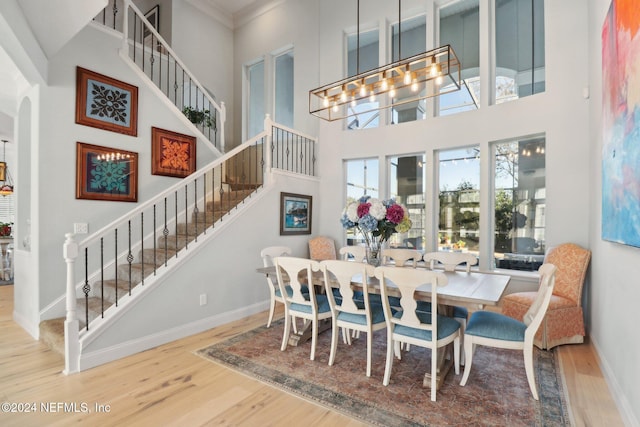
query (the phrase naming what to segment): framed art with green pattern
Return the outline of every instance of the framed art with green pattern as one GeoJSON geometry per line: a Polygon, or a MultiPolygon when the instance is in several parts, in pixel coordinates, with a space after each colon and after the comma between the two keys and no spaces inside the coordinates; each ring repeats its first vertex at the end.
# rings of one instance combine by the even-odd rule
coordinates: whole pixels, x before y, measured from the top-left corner
{"type": "Polygon", "coordinates": [[[76,185],[76,199],[83,199],[132,202],[137,202],[138,154],[134,152],[77,142],[76,185]]]}
{"type": "Polygon", "coordinates": [[[76,91],[76,123],[133,136],[137,136],[137,121],[138,91],[137,87],[77,66],[76,75],[77,82],[76,91]]]}
{"type": "Polygon", "coordinates": [[[154,127],[152,127],[152,174],[183,178],[193,173],[196,169],[196,137],[182,134],[154,127]]]}

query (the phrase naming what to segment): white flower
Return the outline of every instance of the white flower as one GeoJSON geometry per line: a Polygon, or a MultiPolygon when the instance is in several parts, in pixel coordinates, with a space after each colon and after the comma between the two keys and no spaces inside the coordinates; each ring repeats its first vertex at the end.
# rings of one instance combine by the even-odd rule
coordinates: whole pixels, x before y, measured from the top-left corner
{"type": "Polygon", "coordinates": [[[359,219],[357,211],[359,203],[355,202],[353,202],[346,207],[346,213],[347,217],[350,221],[354,223],[358,223],[359,219]]]}
{"type": "Polygon", "coordinates": [[[375,218],[377,220],[381,220],[385,218],[386,214],[386,209],[384,205],[381,200],[373,198],[368,201],[371,205],[369,210],[369,214],[375,218]]]}

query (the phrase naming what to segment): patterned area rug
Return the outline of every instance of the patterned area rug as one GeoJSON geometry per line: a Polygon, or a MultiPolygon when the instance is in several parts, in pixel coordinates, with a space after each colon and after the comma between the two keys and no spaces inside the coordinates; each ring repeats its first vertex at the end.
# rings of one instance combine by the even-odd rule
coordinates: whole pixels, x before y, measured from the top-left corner
{"type": "Polygon", "coordinates": [[[424,372],[430,371],[430,351],[414,346],[402,355],[402,360],[394,362],[389,387],[382,386],[386,353],[386,330],[375,332],[371,378],[366,377],[366,334],[348,346],[340,340],[334,366],[328,366],[330,346],[330,330],[319,335],[315,361],[309,360],[310,341],[298,347],[289,346],[285,352],[280,351],[283,328],[282,320],[267,328],[261,327],[200,350],[197,354],[267,383],[372,425],[387,426],[448,426],[452,425],[503,426],[564,426],[570,423],[555,353],[535,349],[534,358],[540,401],[533,400],[528,386],[521,352],[478,347],[474,355],[472,370],[466,387],[459,386],[463,369],[458,376],[451,370],[438,392],[436,402],[430,401],[430,390],[422,386],[424,372]]]}

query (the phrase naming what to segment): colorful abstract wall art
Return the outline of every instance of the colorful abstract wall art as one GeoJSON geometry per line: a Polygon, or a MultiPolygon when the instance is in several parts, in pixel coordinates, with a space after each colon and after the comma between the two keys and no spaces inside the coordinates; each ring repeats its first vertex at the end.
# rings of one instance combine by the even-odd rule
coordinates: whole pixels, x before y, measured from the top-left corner
{"type": "Polygon", "coordinates": [[[613,0],[603,25],[602,34],[603,114],[602,211],[602,239],[633,246],[640,247],[640,11],[637,0],[613,0]]]}
{"type": "Polygon", "coordinates": [[[111,131],[133,136],[137,136],[137,108],[138,88],[134,86],[77,66],[76,75],[76,123],[111,131]]]}
{"type": "Polygon", "coordinates": [[[193,136],[186,135],[154,127],[152,127],[152,174],[184,178],[192,173],[196,170],[196,138],[193,136]]]}
{"type": "Polygon", "coordinates": [[[81,199],[116,201],[137,202],[137,196],[138,153],[77,142],[76,189],[76,198],[81,199]]]}

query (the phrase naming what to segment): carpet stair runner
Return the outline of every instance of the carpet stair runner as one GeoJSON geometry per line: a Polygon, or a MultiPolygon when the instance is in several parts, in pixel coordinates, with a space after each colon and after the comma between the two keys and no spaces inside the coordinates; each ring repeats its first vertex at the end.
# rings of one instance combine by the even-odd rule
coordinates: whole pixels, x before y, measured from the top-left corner
{"type": "MultiPolygon", "coordinates": [[[[146,248],[138,253],[137,263],[119,265],[117,271],[117,281],[113,279],[105,280],[102,291],[100,281],[96,281],[91,285],[92,291],[88,299],[89,322],[98,317],[111,306],[116,303],[116,293],[118,301],[132,289],[141,284],[143,278],[152,275],[154,271],[154,266],[159,267],[190,243],[207,228],[220,219],[254,192],[257,185],[250,188],[231,190],[223,194],[222,200],[207,201],[205,211],[193,212],[189,223],[183,222],[177,224],[177,234],[175,226],[168,231],[173,234],[158,237],[156,248],[146,248]],[[103,292],[104,300],[99,297],[103,292]]],[[[64,355],[64,317],[42,321],[39,326],[40,340],[47,344],[53,350],[64,355]]],[[[88,302],[83,296],[77,299],[77,312],[81,330],[86,327],[85,318],[85,308],[88,302]]]]}

